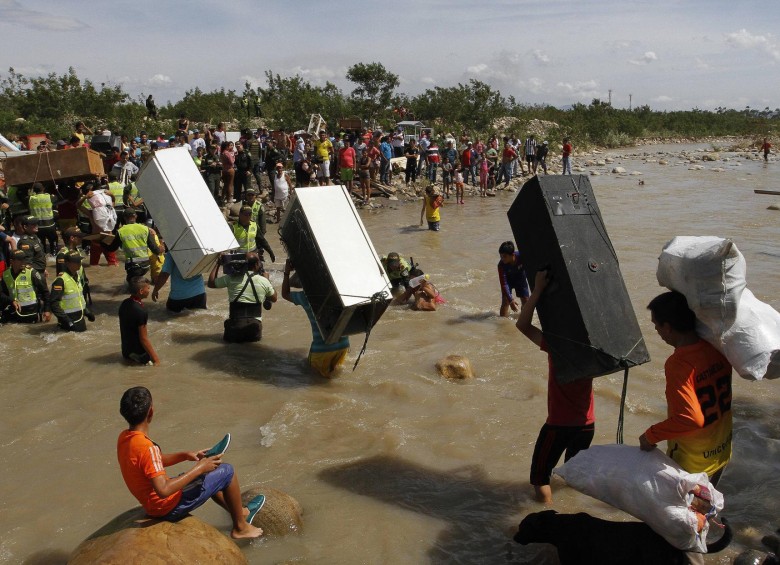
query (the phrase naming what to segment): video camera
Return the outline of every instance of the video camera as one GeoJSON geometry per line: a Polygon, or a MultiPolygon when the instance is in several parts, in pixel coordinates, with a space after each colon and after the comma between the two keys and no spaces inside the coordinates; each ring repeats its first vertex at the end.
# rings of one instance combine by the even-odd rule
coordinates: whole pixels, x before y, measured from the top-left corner
{"type": "Polygon", "coordinates": [[[230,275],[238,275],[246,273],[248,270],[248,262],[245,252],[230,252],[222,255],[221,260],[223,268],[225,274],[230,275]]]}

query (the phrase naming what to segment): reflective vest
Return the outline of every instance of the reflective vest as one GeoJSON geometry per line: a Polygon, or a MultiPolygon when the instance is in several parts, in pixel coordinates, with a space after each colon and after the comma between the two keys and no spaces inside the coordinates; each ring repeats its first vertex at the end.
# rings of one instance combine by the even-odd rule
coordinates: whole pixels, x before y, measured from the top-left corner
{"type": "Polygon", "coordinates": [[[135,199],[139,198],[139,192],[135,182],[131,182],[128,186],[129,186],[128,196],[131,198],[135,199]]]}
{"type": "Polygon", "coordinates": [[[109,194],[113,197],[113,204],[115,209],[120,209],[124,208],[124,203],[123,199],[124,193],[124,186],[120,183],[115,181],[108,184],[108,190],[109,194]]]}
{"type": "Polygon", "coordinates": [[[257,223],[258,217],[260,213],[264,213],[263,203],[256,199],[252,206],[252,210],[250,218],[252,223],[257,223]]]}
{"type": "Polygon", "coordinates": [[[83,295],[82,285],[76,280],[66,270],[59,276],[64,283],[63,290],[63,294],[59,304],[62,310],[67,314],[80,313],[80,318],[73,321],[80,321],[83,317],[84,311],[86,307],[86,302],[83,295]]]}
{"type": "MultiPolygon", "coordinates": [[[[70,254],[72,250],[68,248],[62,248],[58,253],[56,257],[56,270],[58,275],[65,271],[66,267],[65,266],[65,257],[70,254]]],[[[79,268],[78,280],[82,287],[86,285],[86,278],[85,271],[83,265],[79,268]]]]}
{"type": "Polygon", "coordinates": [[[257,250],[256,239],[258,228],[257,224],[251,220],[248,228],[244,228],[238,221],[233,226],[233,233],[237,241],[242,252],[251,252],[257,250]]]}
{"type": "Polygon", "coordinates": [[[10,208],[10,213],[15,216],[29,212],[28,207],[25,203],[20,200],[17,193],[17,187],[13,186],[9,186],[7,192],[7,196],[9,200],[10,208]]]}
{"type": "Polygon", "coordinates": [[[135,262],[142,260],[148,260],[148,256],[149,250],[148,246],[149,228],[144,225],[135,223],[125,225],[118,230],[126,261],[135,262]]]}
{"type": "Polygon", "coordinates": [[[29,266],[25,266],[15,278],[9,268],[3,274],[3,279],[9,291],[12,300],[16,301],[23,307],[37,305],[38,301],[33,282],[33,271],[29,266]]]}
{"type": "Polygon", "coordinates": [[[45,193],[30,195],[29,202],[29,208],[30,214],[34,216],[45,224],[51,224],[54,217],[51,196],[45,193]]]}

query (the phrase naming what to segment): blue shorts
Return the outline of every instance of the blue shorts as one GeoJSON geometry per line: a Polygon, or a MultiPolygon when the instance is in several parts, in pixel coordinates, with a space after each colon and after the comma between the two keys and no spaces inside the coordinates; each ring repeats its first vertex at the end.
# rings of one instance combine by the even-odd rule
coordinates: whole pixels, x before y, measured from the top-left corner
{"type": "Polygon", "coordinates": [[[234,474],[233,466],[227,463],[222,463],[215,470],[200,476],[194,481],[185,487],[182,492],[182,496],[177,506],[161,519],[174,522],[182,519],[188,515],[191,511],[195,510],[216,494],[226,489],[231,482],[234,474]]]}
{"type": "Polygon", "coordinates": [[[428,229],[432,231],[439,231],[440,229],[440,222],[434,222],[428,221],[428,229]]]}
{"type": "Polygon", "coordinates": [[[514,290],[518,297],[527,298],[530,296],[530,291],[526,277],[521,277],[523,278],[511,279],[509,280],[509,284],[510,290],[514,290]]]}

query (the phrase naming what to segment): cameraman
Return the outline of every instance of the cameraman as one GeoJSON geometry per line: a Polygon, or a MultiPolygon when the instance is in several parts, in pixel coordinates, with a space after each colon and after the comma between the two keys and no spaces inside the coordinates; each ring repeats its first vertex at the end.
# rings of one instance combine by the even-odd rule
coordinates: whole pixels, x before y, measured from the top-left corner
{"type": "Polygon", "coordinates": [[[258,253],[250,252],[246,254],[246,260],[232,261],[225,266],[230,268],[230,273],[216,278],[223,258],[221,254],[209,276],[207,287],[212,288],[227,288],[230,305],[229,319],[224,322],[224,329],[223,340],[232,343],[253,342],[260,341],[262,334],[262,308],[270,309],[272,303],[277,301],[277,294],[270,282],[263,274],[263,266],[258,253]]]}

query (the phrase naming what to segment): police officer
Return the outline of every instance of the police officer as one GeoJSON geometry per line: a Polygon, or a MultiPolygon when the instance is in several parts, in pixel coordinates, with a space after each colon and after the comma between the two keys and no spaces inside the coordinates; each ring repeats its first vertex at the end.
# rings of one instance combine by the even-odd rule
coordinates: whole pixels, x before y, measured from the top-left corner
{"type": "Polygon", "coordinates": [[[244,201],[242,205],[252,207],[251,218],[250,216],[251,221],[257,223],[258,228],[263,235],[265,235],[267,231],[267,226],[264,206],[261,200],[257,198],[257,190],[249,188],[244,193],[244,201]]]}
{"type": "Polygon", "coordinates": [[[57,233],[55,225],[53,202],[51,195],[46,193],[44,186],[40,183],[34,183],[33,188],[34,194],[29,197],[29,205],[30,215],[35,216],[38,220],[38,231],[37,235],[44,245],[44,251],[48,242],[48,251],[51,255],[55,255],[57,251],[57,233]]]}
{"type": "Polygon", "coordinates": [[[79,282],[78,273],[82,266],[82,255],[78,252],[70,252],[65,257],[65,270],[58,275],[53,282],[50,296],[51,310],[57,318],[59,327],[67,331],[82,332],[87,330],[85,318],[94,323],[95,316],[88,307],[84,298],[82,286],[79,282]]]}
{"type": "Polygon", "coordinates": [[[51,320],[50,294],[42,276],[26,263],[26,253],[21,250],[16,250],[11,253],[10,268],[4,271],[0,288],[5,303],[11,304],[2,311],[3,322],[36,323],[42,319],[45,323],[51,320]],[[43,313],[41,318],[41,309],[43,313]]]}
{"type": "Polygon", "coordinates": [[[221,162],[215,144],[209,144],[207,147],[207,152],[201,160],[201,171],[208,188],[215,200],[218,196],[220,191],[220,182],[222,170],[221,162]]]}
{"type": "MultiPolygon", "coordinates": [[[[81,245],[83,240],[84,234],[78,227],[70,227],[65,230],[63,234],[63,238],[65,245],[59,252],[56,257],[56,271],[57,275],[66,270],[66,258],[68,254],[72,252],[81,253],[81,245]]],[[[89,282],[82,264],[79,270],[78,277],[78,281],[82,286],[83,293],[89,305],[91,305],[91,297],[89,289],[89,282]]]]}
{"type": "Polygon", "coordinates": [[[122,217],[122,213],[125,208],[124,196],[125,186],[119,180],[119,172],[113,169],[109,173],[108,193],[113,197],[113,205],[118,217],[118,219],[122,217]]]}
{"type": "Polygon", "coordinates": [[[126,224],[118,230],[121,243],[125,256],[125,266],[128,281],[135,276],[143,276],[148,270],[150,266],[149,252],[159,256],[162,252],[150,229],[146,225],[137,223],[137,212],[129,207],[124,214],[126,224]]]}
{"type": "Polygon", "coordinates": [[[45,278],[47,276],[46,271],[46,257],[43,246],[37,234],[38,230],[38,219],[34,216],[29,215],[23,218],[22,223],[24,233],[19,239],[17,243],[17,249],[25,252],[25,261],[35,270],[45,278]]]}
{"type": "Polygon", "coordinates": [[[387,274],[388,278],[391,282],[393,294],[400,293],[402,285],[406,289],[410,288],[409,280],[411,265],[396,252],[391,252],[385,257],[381,257],[381,263],[387,274]]]}
{"type": "Polygon", "coordinates": [[[259,250],[261,261],[263,260],[262,250],[268,251],[271,261],[275,263],[275,255],[270,246],[263,233],[259,228],[258,224],[252,221],[251,217],[253,209],[248,206],[242,206],[239,212],[239,220],[233,224],[233,233],[237,241],[242,252],[254,252],[259,250]]]}

